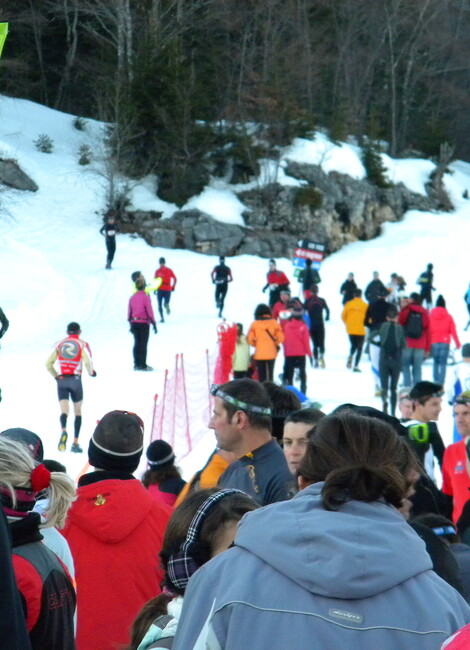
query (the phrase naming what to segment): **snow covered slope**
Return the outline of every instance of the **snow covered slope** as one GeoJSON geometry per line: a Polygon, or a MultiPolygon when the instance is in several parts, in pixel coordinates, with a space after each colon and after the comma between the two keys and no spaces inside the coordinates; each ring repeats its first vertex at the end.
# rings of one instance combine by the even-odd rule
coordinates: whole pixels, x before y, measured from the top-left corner
{"type": "MultiPolygon", "coordinates": [[[[150,428],[154,394],[160,392],[164,370],[173,366],[175,353],[183,352],[190,362],[202,360],[205,349],[215,347],[218,319],[209,275],[218,259],[187,251],[150,248],[143,240],[127,235],[117,235],[117,254],[111,271],[105,270],[105,242],[99,233],[105,196],[101,177],[78,164],[77,148],[84,143],[95,147],[102,126],[89,120],[85,133],[73,128],[73,117],[23,100],[0,98],[0,152],[16,159],[41,188],[35,193],[3,191],[0,196],[0,275],[2,279],[0,303],[10,321],[10,329],[0,344],[0,385],[4,399],[0,405],[0,427],[22,426],[33,429],[44,439],[46,456],[60,458],[75,475],[87,458],[57,451],[59,416],[55,382],[44,367],[54,342],[63,337],[68,321],[77,320],[93,350],[97,378],[84,377],[82,442],[85,449],[96,422],[106,412],[114,408],[139,412],[150,428]],[[156,369],[153,373],[133,372],[131,336],[126,319],[128,298],[131,292],[130,273],[139,269],[150,280],[162,254],[179,279],[172,301],[172,314],[150,339],[148,363],[156,369]],[[32,142],[43,132],[55,140],[52,154],[39,153],[32,142]]],[[[327,299],[333,314],[326,333],[326,370],[308,370],[309,395],[323,404],[326,411],[345,401],[380,406],[373,394],[371,374],[366,360],[362,363],[363,374],[353,374],[344,368],[349,345],[341,320],[339,287],[349,271],[354,271],[358,285],[364,288],[376,269],[386,282],[393,271],[406,276],[410,290],[429,261],[434,262],[437,291],[444,294],[465,343],[470,337],[461,331],[467,320],[463,296],[470,280],[467,269],[470,202],[461,196],[470,183],[470,165],[460,162],[453,166],[454,174],[448,177],[448,186],[457,207],[455,214],[408,213],[403,223],[385,225],[383,235],[373,241],[353,243],[327,259],[322,266],[321,295],[327,299]]],[[[246,255],[227,260],[235,277],[226,298],[226,318],[249,326],[255,306],[267,298],[261,293],[268,261],[246,255]]],[[[323,136],[312,142],[296,142],[285,156],[316,162],[315,155],[330,166],[360,176],[358,152],[349,145],[328,145],[323,136]],[[334,148],[334,156],[324,154],[327,147],[334,148]]],[[[228,221],[235,222],[243,209],[235,202],[233,192],[217,180],[217,192],[207,190],[196,202],[202,210],[206,196],[208,213],[218,213],[228,221]]],[[[422,187],[427,161],[389,161],[395,175],[415,189],[422,187]]],[[[174,208],[158,200],[145,185],[134,190],[134,208],[162,210],[169,216],[174,208]]],[[[214,437],[211,431],[182,465],[187,475],[199,467],[213,447],[214,437]]],[[[442,413],[442,429],[450,431],[450,410],[447,406],[442,413]]],[[[277,265],[292,277],[291,261],[282,258],[277,265]]],[[[424,378],[431,378],[431,367],[426,365],[424,378]]],[[[276,374],[283,370],[278,359],[276,374]]]]}

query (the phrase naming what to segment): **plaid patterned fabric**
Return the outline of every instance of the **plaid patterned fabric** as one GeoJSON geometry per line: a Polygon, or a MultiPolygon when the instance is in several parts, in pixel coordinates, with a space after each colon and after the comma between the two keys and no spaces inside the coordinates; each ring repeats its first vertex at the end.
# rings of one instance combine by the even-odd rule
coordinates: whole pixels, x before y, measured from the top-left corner
{"type": "Polygon", "coordinates": [[[235,489],[224,489],[212,495],[205,500],[198,509],[192,520],[185,540],[177,553],[172,554],[168,560],[166,572],[169,580],[173,586],[179,589],[185,589],[189,579],[200,566],[191,555],[191,550],[193,546],[197,541],[199,535],[206,516],[220,500],[234,493],[240,493],[245,494],[241,490],[235,489]]]}

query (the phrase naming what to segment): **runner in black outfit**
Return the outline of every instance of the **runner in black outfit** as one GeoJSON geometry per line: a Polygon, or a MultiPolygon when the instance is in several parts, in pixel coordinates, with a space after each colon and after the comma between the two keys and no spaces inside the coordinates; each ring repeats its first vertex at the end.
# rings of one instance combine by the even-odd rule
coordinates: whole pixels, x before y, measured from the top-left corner
{"type": "Polygon", "coordinates": [[[343,302],[342,300],[343,305],[345,304],[354,298],[354,292],[357,288],[356,282],[355,282],[353,273],[349,272],[347,278],[343,283],[340,288],[340,292],[343,296],[343,302]]]}
{"type": "Polygon", "coordinates": [[[106,218],[106,222],[101,228],[99,232],[105,236],[106,247],[107,249],[107,256],[106,269],[111,269],[111,265],[114,258],[115,253],[116,249],[116,240],[115,236],[118,231],[116,224],[116,213],[113,211],[109,211],[106,218]]]}
{"type": "Polygon", "coordinates": [[[225,256],[219,256],[219,264],[215,266],[211,274],[212,282],[216,285],[215,294],[215,298],[216,306],[219,310],[218,316],[222,318],[222,312],[223,310],[225,297],[228,289],[228,283],[233,280],[230,268],[225,265],[225,256]]]}
{"type": "Polygon", "coordinates": [[[325,311],[325,320],[328,321],[330,317],[330,313],[326,300],[318,296],[318,286],[314,284],[310,287],[311,295],[305,304],[305,308],[308,312],[310,321],[310,336],[312,341],[314,362],[315,367],[325,368],[324,354],[325,352],[325,330],[323,316],[323,311],[325,311]]]}
{"type": "Polygon", "coordinates": [[[433,285],[433,264],[429,262],[425,271],[418,277],[417,283],[420,287],[420,295],[422,300],[421,304],[426,303],[428,311],[432,308],[433,302],[432,297],[432,293],[435,289],[433,285]]]}

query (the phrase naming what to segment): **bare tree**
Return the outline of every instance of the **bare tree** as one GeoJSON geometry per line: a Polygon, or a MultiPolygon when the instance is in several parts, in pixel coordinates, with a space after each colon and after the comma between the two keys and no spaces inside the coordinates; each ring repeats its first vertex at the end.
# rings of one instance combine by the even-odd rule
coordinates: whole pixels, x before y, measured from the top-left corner
{"type": "Polygon", "coordinates": [[[66,38],[65,63],[61,73],[61,79],[56,94],[54,105],[57,108],[62,106],[65,94],[69,92],[69,88],[72,72],[76,61],[78,40],[79,5],[78,0],[61,0],[60,4],[54,3],[50,6],[58,12],[60,11],[63,17],[66,28],[66,38]]]}

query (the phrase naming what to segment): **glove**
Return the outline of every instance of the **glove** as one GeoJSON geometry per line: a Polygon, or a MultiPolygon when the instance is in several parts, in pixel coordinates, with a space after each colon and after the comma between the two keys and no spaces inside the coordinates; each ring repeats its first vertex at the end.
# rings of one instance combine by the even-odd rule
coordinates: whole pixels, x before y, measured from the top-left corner
{"type": "Polygon", "coordinates": [[[314,365],[313,357],[310,357],[310,365],[313,369],[314,365]]]}
{"type": "Polygon", "coordinates": [[[153,331],[156,335],[157,333],[157,328],[155,324],[153,326],[153,331]]]}
{"type": "Polygon", "coordinates": [[[96,377],[97,375],[97,374],[96,370],[93,370],[91,374],[92,377],[96,377]]]}
{"type": "Polygon", "coordinates": [[[263,294],[264,292],[265,294],[266,288],[265,286],[262,290],[263,294]]]}

